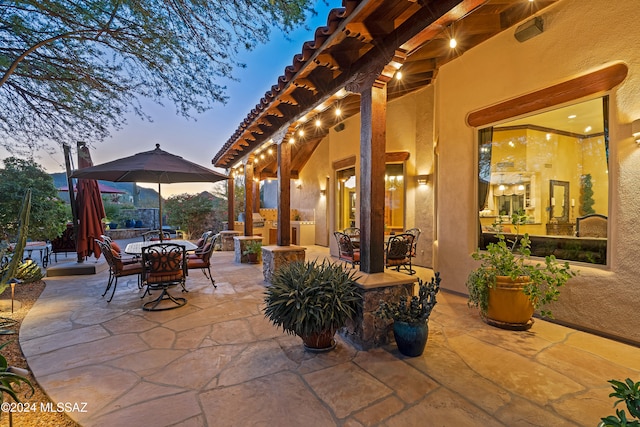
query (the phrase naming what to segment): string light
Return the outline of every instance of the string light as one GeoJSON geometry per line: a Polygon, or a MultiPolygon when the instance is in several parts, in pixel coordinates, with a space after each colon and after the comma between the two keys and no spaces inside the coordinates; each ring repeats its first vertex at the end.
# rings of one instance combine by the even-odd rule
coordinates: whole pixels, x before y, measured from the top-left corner
{"type": "Polygon", "coordinates": [[[320,119],[316,119],[315,123],[316,127],[321,127],[322,123],[320,119]]]}
{"type": "Polygon", "coordinates": [[[336,108],[335,111],[335,115],[337,116],[341,116],[342,113],[340,108],[336,108]]]}
{"type": "Polygon", "coordinates": [[[453,36],[449,41],[449,45],[451,49],[456,48],[457,44],[457,42],[455,38],[453,36]]]}
{"type": "Polygon", "coordinates": [[[401,80],[403,76],[402,72],[399,69],[395,74],[396,81],[397,80],[401,80]]]}

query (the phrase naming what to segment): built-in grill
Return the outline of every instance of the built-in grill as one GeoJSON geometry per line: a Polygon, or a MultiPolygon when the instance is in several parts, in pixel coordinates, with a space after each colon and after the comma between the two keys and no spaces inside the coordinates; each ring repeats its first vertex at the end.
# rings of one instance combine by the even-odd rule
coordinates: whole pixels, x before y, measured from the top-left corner
{"type": "Polygon", "coordinates": [[[265,225],[265,220],[261,215],[260,213],[255,213],[255,211],[252,215],[253,222],[253,226],[254,228],[259,227],[264,227],[265,225]]]}
{"type": "MultiPolygon", "coordinates": [[[[264,217],[262,217],[260,213],[259,213],[253,212],[255,213],[252,213],[253,226],[254,228],[259,227],[264,227],[265,225],[265,221],[264,217]]],[[[238,219],[239,222],[245,222],[245,216],[244,212],[243,212],[239,214],[238,219]]]]}

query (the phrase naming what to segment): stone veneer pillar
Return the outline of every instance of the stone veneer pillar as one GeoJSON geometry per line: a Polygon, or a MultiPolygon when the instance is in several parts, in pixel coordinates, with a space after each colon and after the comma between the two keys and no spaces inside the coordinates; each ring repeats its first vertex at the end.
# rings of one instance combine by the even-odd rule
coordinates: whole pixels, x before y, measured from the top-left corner
{"type": "Polygon", "coordinates": [[[306,248],[294,245],[282,246],[271,245],[262,247],[263,273],[265,281],[271,283],[272,276],[279,267],[285,264],[297,261],[305,261],[305,254],[306,248]]]}
{"type": "Polygon", "coordinates": [[[392,320],[381,319],[374,314],[381,300],[388,302],[397,302],[402,295],[413,296],[414,287],[417,277],[404,275],[400,273],[384,272],[367,275],[363,273],[357,281],[363,297],[363,306],[361,311],[357,313],[356,318],[340,329],[339,334],[359,350],[366,350],[384,345],[393,341],[392,330],[392,320]]]}

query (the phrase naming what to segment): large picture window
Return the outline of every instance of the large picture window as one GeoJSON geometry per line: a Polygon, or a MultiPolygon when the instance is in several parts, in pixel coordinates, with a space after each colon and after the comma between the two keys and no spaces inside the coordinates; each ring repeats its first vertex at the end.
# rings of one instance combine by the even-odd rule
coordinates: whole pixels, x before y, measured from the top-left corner
{"type": "Polygon", "coordinates": [[[607,112],[608,99],[603,97],[509,121],[479,130],[478,200],[479,218],[481,228],[480,247],[484,248],[489,242],[496,241],[495,233],[499,230],[508,235],[516,232],[510,224],[510,215],[519,212],[526,214],[527,223],[519,228],[520,234],[528,233],[531,237],[533,256],[544,256],[553,254],[558,258],[606,265],[608,210],[609,199],[607,112]]]}

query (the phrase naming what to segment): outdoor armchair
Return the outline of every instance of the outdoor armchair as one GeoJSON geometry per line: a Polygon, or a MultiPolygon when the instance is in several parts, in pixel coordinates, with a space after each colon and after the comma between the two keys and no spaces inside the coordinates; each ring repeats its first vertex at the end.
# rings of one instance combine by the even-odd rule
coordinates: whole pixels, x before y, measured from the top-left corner
{"type": "Polygon", "coordinates": [[[395,235],[390,237],[386,245],[385,258],[385,266],[388,268],[395,267],[396,271],[400,271],[400,268],[407,270],[409,274],[415,274],[415,270],[412,269],[412,254],[414,238],[414,235],[406,233],[395,235]]]}
{"type": "Polygon", "coordinates": [[[198,250],[193,254],[189,254],[187,260],[187,269],[201,269],[203,273],[211,282],[214,287],[217,287],[211,273],[210,267],[211,267],[210,263],[211,257],[214,247],[214,241],[217,235],[209,234],[206,239],[202,249],[198,250]]]}
{"type": "Polygon", "coordinates": [[[161,290],[160,294],[156,299],[143,303],[143,309],[149,311],[156,311],[173,309],[184,306],[187,302],[186,298],[172,296],[168,291],[169,287],[181,285],[183,293],[187,291],[185,285],[187,274],[187,267],[185,246],[172,243],[158,243],[142,248],[142,286],[146,288],[141,298],[144,298],[147,294],[151,295],[151,291],[156,290],[161,290]],[[169,301],[169,304],[163,304],[163,301],[169,301]]]}
{"type": "Polygon", "coordinates": [[[143,241],[159,241],[160,239],[161,234],[162,236],[162,240],[170,240],[171,236],[169,232],[168,231],[152,230],[151,230],[146,232],[142,233],[143,241]]]}
{"type": "Polygon", "coordinates": [[[339,259],[350,263],[354,266],[360,264],[360,253],[359,249],[355,249],[350,237],[347,234],[337,231],[334,234],[334,235],[338,244],[339,255],[339,259]]]}
{"type": "Polygon", "coordinates": [[[138,288],[140,285],[140,275],[142,272],[142,265],[138,262],[125,264],[119,256],[115,254],[110,245],[96,238],[95,241],[98,245],[109,266],[109,277],[107,285],[102,297],[104,297],[113,285],[113,289],[111,295],[107,301],[107,302],[111,302],[117,288],[118,278],[125,276],[137,275],[138,288]]]}

